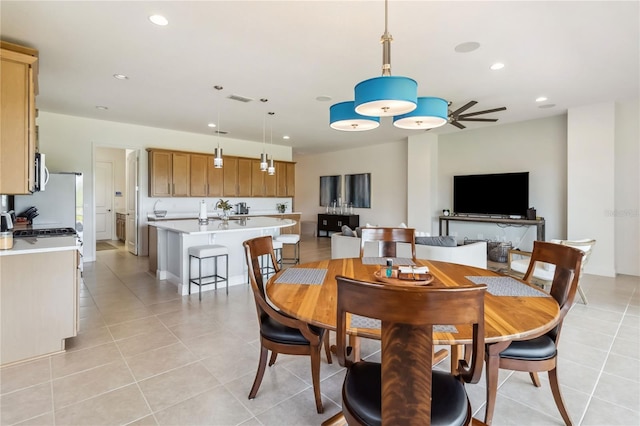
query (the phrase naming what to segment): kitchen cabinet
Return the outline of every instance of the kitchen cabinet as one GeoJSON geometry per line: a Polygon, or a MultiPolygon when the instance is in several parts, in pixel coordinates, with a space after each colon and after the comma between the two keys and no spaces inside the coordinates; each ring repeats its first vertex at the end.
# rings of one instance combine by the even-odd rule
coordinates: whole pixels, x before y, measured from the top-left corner
{"type": "Polygon", "coordinates": [[[0,147],[0,194],[29,194],[34,190],[35,174],[36,130],[35,121],[36,112],[35,105],[35,96],[37,92],[37,77],[38,51],[9,43],[1,42],[0,47],[1,72],[0,87],[0,147]]]}
{"type": "Polygon", "coordinates": [[[258,158],[251,161],[251,184],[252,182],[251,196],[256,197],[275,197],[277,192],[276,183],[276,175],[269,175],[268,172],[259,170],[261,161],[258,158]]]}
{"type": "Polygon", "coordinates": [[[295,196],[295,163],[285,162],[276,162],[276,172],[277,188],[276,195],[279,197],[291,197],[295,196]]]}
{"type": "Polygon", "coordinates": [[[211,197],[223,197],[223,185],[224,179],[223,170],[225,165],[223,161],[223,168],[214,168],[214,156],[208,156],[207,169],[207,195],[211,197]]]}
{"type": "Polygon", "coordinates": [[[80,270],[79,269],[79,251],[75,250],[68,250],[0,256],[0,289],[2,296],[0,300],[0,366],[59,352],[65,350],[65,339],[76,336],[78,331],[80,270]]]}
{"type": "Polygon", "coordinates": [[[196,197],[206,197],[208,194],[207,186],[208,182],[207,176],[208,172],[207,161],[209,156],[198,154],[190,154],[190,195],[196,197]]]}
{"type": "Polygon", "coordinates": [[[223,195],[227,197],[247,197],[251,196],[252,190],[251,174],[252,166],[252,159],[237,157],[226,157],[225,155],[224,160],[223,172],[224,176],[223,181],[223,195]]]}
{"type": "Polygon", "coordinates": [[[116,213],[116,235],[118,239],[119,240],[123,242],[127,241],[126,240],[126,214],[120,213],[116,213]]]}
{"type": "Polygon", "coordinates": [[[190,194],[190,153],[157,150],[149,150],[149,197],[188,197],[190,194]]]}

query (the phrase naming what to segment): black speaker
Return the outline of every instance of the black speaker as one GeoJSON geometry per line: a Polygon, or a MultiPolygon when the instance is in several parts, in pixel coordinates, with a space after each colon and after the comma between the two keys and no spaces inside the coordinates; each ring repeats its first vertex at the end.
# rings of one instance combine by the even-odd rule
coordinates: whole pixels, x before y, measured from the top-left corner
{"type": "Polygon", "coordinates": [[[532,208],[527,209],[526,216],[527,220],[535,220],[536,218],[536,209],[532,207],[532,208]]]}

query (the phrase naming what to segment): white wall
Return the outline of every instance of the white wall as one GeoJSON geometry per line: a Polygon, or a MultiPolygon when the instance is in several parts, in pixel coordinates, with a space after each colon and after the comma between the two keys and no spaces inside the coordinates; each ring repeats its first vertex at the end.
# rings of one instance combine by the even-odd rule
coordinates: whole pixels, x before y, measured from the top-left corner
{"type": "Polygon", "coordinates": [[[359,214],[361,227],[367,223],[381,225],[394,226],[407,221],[407,178],[406,174],[407,160],[407,148],[405,143],[388,143],[368,147],[343,150],[336,152],[309,156],[303,155],[295,157],[296,164],[296,210],[301,211],[303,221],[317,222],[317,213],[325,213],[325,207],[319,206],[319,176],[371,173],[371,209],[361,208],[354,209],[354,213],[359,214]]]}
{"type": "Polygon", "coordinates": [[[616,104],[615,141],[615,209],[612,213],[615,221],[615,268],[617,273],[640,276],[640,119],[640,102],[636,100],[616,104]]]}
{"type": "MultiPolygon", "coordinates": [[[[154,199],[148,197],[148,158],[145,148],[160,148],[198,152],[212,152],[218,140],[210,135],[198,134],[112,122],[58,114],[40,111],[38,119],[40,151],[47,154],[47,165],[51,171],[75,171],[84,173],[84,203],[85,225],[84,239],[85,251],[85,261],[93,261],[95,257],[94,210],[93,204],[94,184],[93,166],[96,159],[95,150],[99,147],[107,147],[139,150],[140,198],[140,241],[145,241],[146,230],[146,214],[152,211],[154,199]]],[[[219,142],[226,155],[234,155],[258,158],[262,148],[262,143],[252,142],[222,137],[219,142]]],[[[292,161],[291,148],[279,145],[273,145],[273,155],[275,160],[292,161]]],[[[143,244],[139,254],[146,255],[146,248],[143,244]]],[[[198,202],[194,199],[182,199],[184,203],[198,202]]],[[[172,202],[178,206],[183,203],[172,198],[172,202]]]]}
{"type": "MultiPolygon", "coordinates": [[[[453,175],[516,172],[529,172],[529,205],[537,209],[537,215],[545,218],[546,226],[546,239],[566,237],[566,116],[556,116],[547,118],[446,134],[439,137],[438,185],[439,191],[438,196],[439,204],[433,214],[437,216],[443,208],[453,210],[453,175]]],[[[536,227],[505,227],[494,224],[477,224],[450,222],[450,233],[455,235],[459,241],[465,238],[511,241],[514,246],[526,250],[531,250],[536,234],[536,227]]],[[[438,235],[437,221],[433,221],[433,234],[438,235]]]]}
{"type": "Polygon", "coordinates": [[[407,199],[408,218],[407,225],[421,232],[428,232],[432,235],[438,235],[437,227],[432,230],[433,221],[443,212],[438,201],[438,160],[438,137],[435,133],[422,132],[417,135],[408,138],[407,181],[408,201],[407,199]]]}

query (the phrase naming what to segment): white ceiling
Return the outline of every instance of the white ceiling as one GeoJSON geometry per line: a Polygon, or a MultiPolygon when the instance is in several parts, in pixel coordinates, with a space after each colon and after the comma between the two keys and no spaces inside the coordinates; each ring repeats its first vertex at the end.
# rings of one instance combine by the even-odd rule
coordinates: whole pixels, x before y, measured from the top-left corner
{"type": "MultiPolygon", "coordinates": [[[[394,128],[389,117],[376,130],[349,134],[328,128],[330,104],[352,99],[355,83],[381,74],[382,50],[379,40],[384,30],[384,3],[380,1],[94,1],[76,2],[0,1],[1,39],[37,48],[40,52],[38,108],[44,111],[213,135],[206,123],[218,121],[231,138],[262,141],[264,116],[268,110],[276,113],[271,123],[274,143],[293,146],[295,153],[314,153],[405,139],[416,132],[394,128]],[[165,28],[152,25],[147,18],[153,14],[163,14],[170,22],[165,28]],[[248,104],[225,98],[232,94],[256,99],[248,104]],[[117,72],[130,77],[123,82],[112,78],[117,72]],[[317,96],[331,96],[330,102],[318,102],[317,96]],[[109,107],[106,111],[96,109],[97,104],[109,107]],[[224,89],[217,93],[213,87],[220,84],[224,89]],[[292,136],[289,142],[280,138],[285,134],[292,136]]],[[[392,45],[392,74],[413,77],[418,83],[418,96],[437,96],[451,101],[453,110],[471,100],[480,102],[467,113],[506,105],[507,111],[487,115],[499,119],[498,124],[564,114],[569,108],[601,102],[639,98],[640,88],[640,10],[638,1],[389,1],[389,30],[395,39],[392,45]],[[455,53],[454,46],[471,40],[480,43],[480,49],[470,53],[455,53]],[[489,66],[498,60],[506,65],[501,71],[490,71],[489,66]],[[548,96],[547,102],[535,103],[538,96],[548,96]]],[[[465,131],[447,125],[432,131],[437,133],[465,131]]],[[[472,130],[495,123],[464,123],[472,130]]]]}

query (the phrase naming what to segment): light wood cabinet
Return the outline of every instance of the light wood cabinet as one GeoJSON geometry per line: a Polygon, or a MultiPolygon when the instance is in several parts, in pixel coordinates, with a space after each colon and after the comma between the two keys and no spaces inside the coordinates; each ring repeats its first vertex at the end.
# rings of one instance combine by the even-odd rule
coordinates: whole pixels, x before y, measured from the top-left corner
{"type": "Polygon", "coordinates": [[[79,258],[77,249],[51,252],[0,256],[0,290],[2,295],[0,313],[0,365],[4,365],[62,351],[66,348],[64,339],[77,335],[78,327],[79,258]]]}
{"type": "Polygon", "coordinates": [[[260,160],[252,159],[251,174],[251,179],[252,185],[251,196],[256,197],[275,197],[277,192],[276,181],[277,171],[275,175],[269,175],[268,172],[260,170],[260,160]]]}
{"type": "Polygon", "coordinates": [[[224,164],[223,168],[224,178],[223,177],[224,185],[223,195],[230,197],[247,197],[251,196],[252,182],[251,174],[252,166],[252,160],[248,158],[232,157],[224,157],[224,164]]]}
{"type": "Polygon", "coordinates": [[[277,187],[276,196],[281,197],[291,197],[295,196],[295,163],[285,162],[275,162],[276,169],[276,173],[277,187]]]}
{"type": "Polygon", "coordinates": [[[5,42],[0,42],[0,86],[0,124],[0,190],[0,194],[28,194],[34,190],[36,139],[35,116],[35,96],[37,92],[37,68],[38,54],[37,50],[31,49],[5,42]]]}
{"type": "Polygon", "coordinates": [[[190,155],[187,153],[157,150],[149,150],[149,197],[188,197],[190,194],[190,155]]]}
{"type": "Polygon", "coordinates": [[[207,194],[211,197],[223,197],[223,184],[224,180],[223,171],[225,165],[223,161],[223,168],[215,168],[213,162],[215,156],[209,156],[208,159],[207,187],[208,191],[207,194]]]}
{"type": "Polygon", "coordinates": [[[190,195],[196,197],[205,197],[209,194],[207,188],[208,182],[208,170],[207,163],[209,156],[198,154],[191,154],[190,159],[190,195]]]}

